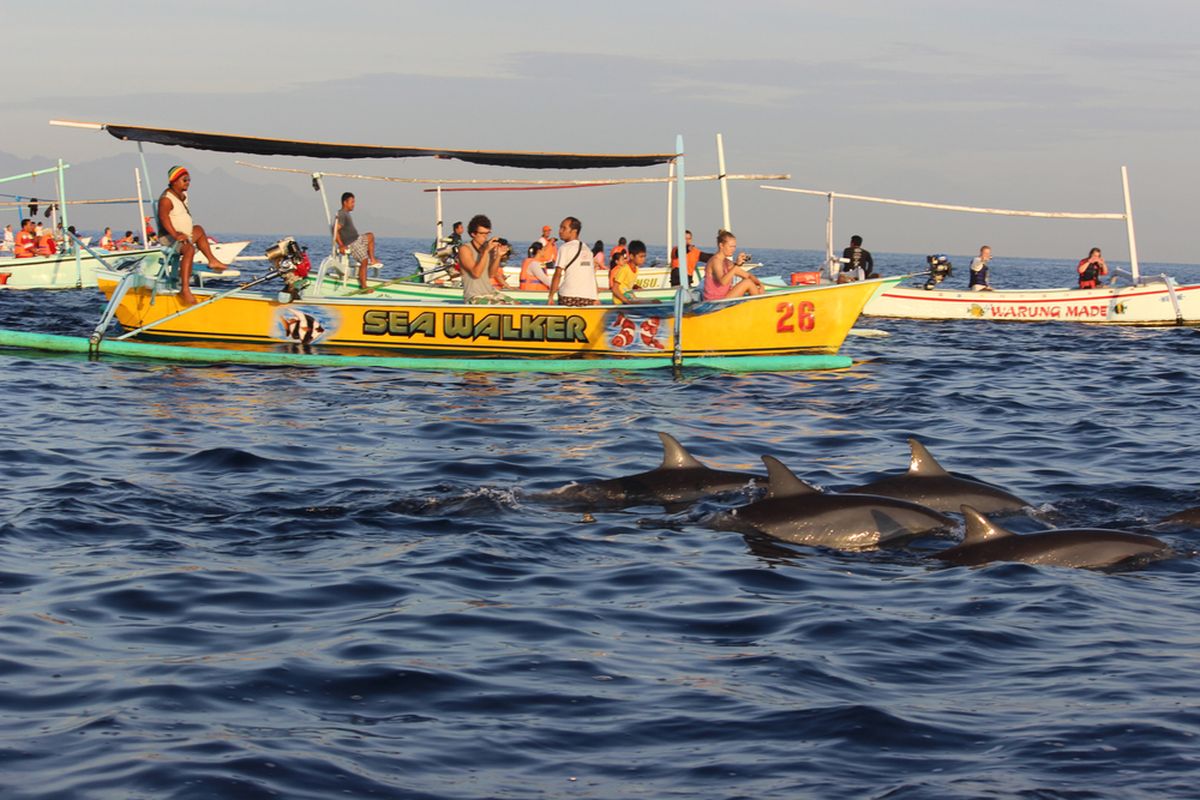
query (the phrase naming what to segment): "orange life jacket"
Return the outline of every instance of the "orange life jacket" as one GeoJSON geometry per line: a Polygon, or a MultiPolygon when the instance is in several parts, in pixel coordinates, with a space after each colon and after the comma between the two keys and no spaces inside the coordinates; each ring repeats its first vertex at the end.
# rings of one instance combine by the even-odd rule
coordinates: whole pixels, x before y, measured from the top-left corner
{"type": "MultiPolygon", "coordinates": [[[[701,253],[700,249],[693,246],[687,252],[687,268],[689,276],[694,275],[701,253]]],[[[674,248],[672,252],[673,254],[670,264],[672,269],[678,269],[679,262],[678,257],[678,249],[674,248]]]]}
{"type": "Polygon", "coordinates": [[[35,254],[44,256],[56,253],[56,246],[52,234],[46,233],[36,239],[35,254]]]}
{"type": "Polygon", "coordinates": [[[529,291],[548,291],[548,287],[536,278],[531,271],[531,266],[538,263],[538,259],[534,258],[527,258],[522,264],[519,280],[519,289],[529,291]]]}
{"type": "Polygon", "coordinates": [[[14,258],[29,258],[35,255],[34,251],[35,241],[33,234],[21,229],[16,235],[14,246],[14,258]]]}

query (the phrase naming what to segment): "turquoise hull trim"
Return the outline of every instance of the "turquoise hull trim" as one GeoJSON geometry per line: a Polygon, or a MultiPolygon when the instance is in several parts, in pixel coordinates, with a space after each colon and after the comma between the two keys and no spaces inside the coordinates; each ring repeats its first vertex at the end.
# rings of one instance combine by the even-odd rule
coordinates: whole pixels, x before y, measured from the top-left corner
{"type": "MultiPolygon", "coordinates": [[[[379,367],[431,371],[465,371],[571,373],[604,370],[638,370],[668,368],[672,366],[670,357],[648,357],[625,359],[491,359],[355,356],[247,351],[111,340],[104,340],[99,345],[99,355],[197,363],[230,363],[308,367],[379,367]]],[[[685,366],[733,372],[773,372],[842,369],[852,366],[852,358],[838,355],[793,355],[785,356],[699,357],[686,360],[685,366]]],[[[0,330],[0,348],[88,354],[92,351],[87,338],[6,330],[0,330]]]]}

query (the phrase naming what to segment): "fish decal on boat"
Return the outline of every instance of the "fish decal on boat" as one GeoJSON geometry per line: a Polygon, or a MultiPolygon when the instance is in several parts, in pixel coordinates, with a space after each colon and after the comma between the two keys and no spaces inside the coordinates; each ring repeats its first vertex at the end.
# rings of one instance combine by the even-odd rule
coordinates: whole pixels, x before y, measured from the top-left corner
{"type": "Polygon", "coordinates": [[[308,345],[319,342],[328,332],[332,325],[326,320],[322,320],[321,310],[315,309],[298,308],[291,306],[286,306],[279,311],[276,317],[278,328],[274,335],[276,339],[308,345]]]}

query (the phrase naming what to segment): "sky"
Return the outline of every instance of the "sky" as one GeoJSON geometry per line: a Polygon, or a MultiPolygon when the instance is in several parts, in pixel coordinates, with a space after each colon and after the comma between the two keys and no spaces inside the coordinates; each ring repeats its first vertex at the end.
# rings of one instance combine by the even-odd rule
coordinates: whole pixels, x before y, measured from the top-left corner
{"type": "MultiPolygon", "coordinates": [[[[5,37],[5,59],[25,90],[8,92],[0,116],[0,176],[68,160],[71,197],[132,197],[138,150],[103,133],[51,127],[49,119],[74,119],[324,141],[480,149],[587,152],[668,152],[682,135],[687,175],[716,173],[716,133],[723,136],[728,172],[790,174],[783,186],[952,204],[1047,211],[1122,211],[1121,166],[1128,165],[1140,258],[1149,262],[1200,263],[1187,234],[1200,208],[1192,185],[1199,179],[1200,3],[1177,0],[1012,0],[984,3],[970,0],[669,2],[616,0],[589,4],[460,0],[452,4],[358,1],[346,4],[268,0],[177,3],[59,0],[52,36],[5,37]]],[[[226,155],[146,145],[154,192],[162,191],[167,166],[180,162],[192,169],[192,213],[211,231],[316,235],[325,229],[325,214],[307,176],[260,171],[235,162],[335,172],[422,178],[552,178],[661,176],[664,168],[582,173],[501,170],[430,159],[330,161],[226,155]]],[[[877,252],[969,254],[990,243],[997,257],[1081,258],[1095,244],[1113,261],[1128,258],[1122,222],[1028,220],[907,209],[842,200],[835,205],[835,246],[857,233],[877,252]]],[[[666,189],[654,185],[551,192],[446,194],[446,222],[487,212],[498,235],[526,242],[570,213],[584,221],[583,239],[666,241],[666,189]]],[[[758,181],[730,184],[730,221],[742,247],[825,249],[825,200],[762,190],[758,181]]],[[[348,190],[358,195],[357,226],[380,235],[433,236],[433,197],[411,186],[328,178],[330,198],[348,190]]],[[[685,192],[687,224],[706,245],[723,222],[715,183],[690,183],[685,192]]],[[[135,212],[104,206],[75,212],[81,227],[131,227],[135,212]]],[[[0,17],[9,30],[18,11],[45,9],[2,0],[0,17]]],[[[49,192],[46,180],[33,189],[0,183],[0,193],[49,192]]]]}

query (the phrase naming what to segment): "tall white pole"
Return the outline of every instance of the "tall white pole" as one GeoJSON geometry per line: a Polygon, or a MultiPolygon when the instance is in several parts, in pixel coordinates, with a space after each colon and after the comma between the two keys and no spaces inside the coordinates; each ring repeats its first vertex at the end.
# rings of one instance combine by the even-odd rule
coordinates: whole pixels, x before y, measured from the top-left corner
{"type": "Polygon", "coordinates": [[[443,236],[443,217],[442,194],[442,188],[440,184],[436,188],[436,209],[435,242],[433,248],[434,252],[440,247],[443,236]]]}
{"type": "Polygon", "coordinates": [[[834,256],[833,252],[833,237],[834,233],[833,226],[834,198],[834,193],[828,194],[828,201],[826,227],[826,262],[830,280],[836,280],[834,256]]]}
{"type": "Polygon", "coordinates": [[[730,213],[728,193],[728,187],[722,134],[718,133],[716,137],[718,156],[718,172],[721,192],[723,219],[723,230],[732,231],[730,217],[730,213]]]}
{"type": "Polygon", "coordinates": [[[676,148],[676,190],[677,194],[676,229],[677,246],[679,255],[679,285],[675,298],[673,363],[679,367],[682,363],[682,322],[685,308],[690,299],[689,281],[686,266],[687,262],[685,204],[685,173],[683,139],[682,135],[677,135],[676,148]]]}
{"type": "Polygon", "coordinates": [[[672,234],[673,195],[675,188],[673,184],[673,180],[675,175],[675,164],[672,160],[669,165],[668,173],[666,214],[666,250],[665,257],[668,267],[670,263],[672,246],[671,242],[672,234]]]}
{"type": "Polygon", "coordinates": [[[135,185],[137,188],[139,225],[138,228],[140,232],[139,240],[142,240],[144,247],[150,247],[149,236],[146,230],[146,217],[144,214],[144,200],[143,196],[140,171],[139,168],[135,167],[135,185]]]}
{"type": "Polygon", "coordinates": [[[1121,168],[1125,211],[1124,215],[1126,221],[1132,279],[1135,284],[1139,281],[1139,267],[1129,185],[1127,168],[1124,164],[1121,168]]]}
{"type": "Polygon", "coordinates": [[[314,172],[312,176],[314,184],[318,189],[321,195],[326,216],[328,229],[331,243],[331,254],[336,255],[336,240],[333,229],[333,219],[326,193],[322,173],[314,172]]]}

